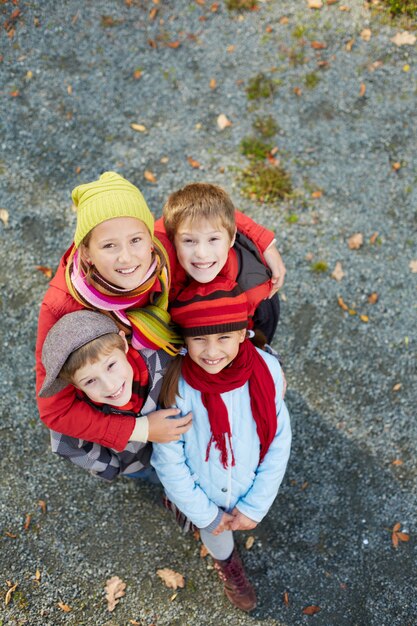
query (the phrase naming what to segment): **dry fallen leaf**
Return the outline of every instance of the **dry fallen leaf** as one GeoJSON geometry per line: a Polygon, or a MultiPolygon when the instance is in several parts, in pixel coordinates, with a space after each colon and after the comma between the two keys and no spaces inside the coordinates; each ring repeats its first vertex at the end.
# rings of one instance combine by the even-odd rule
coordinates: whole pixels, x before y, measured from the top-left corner
{"type": "Polygon", "coordinates": [[[392,164],[392,168],[394,171],[398,171],[401,167],[401,163],[399,162],[395,162],[392,164]]]}
{"type": "Polygon", "coordinates": [[[212,78],[210,81],[209,85],[211,90],[212,90],[216,89],[217,85],[216,79],[212,78]]]}
{"type": "Polygon", "coordinates": [[[187,161],[191,166],[192,168],[199,169],[201,166],[201,164],[196,160],[191,157],[187,157],[187,161]]]}
{"type": "Polygon", "coordinates": [[[394,466],[401,466],[403,465],[403,461],[400,459],[394,459],[391,464],[394,466]]]}
{"type": "Polygon", "coordinates": [[[409,541],[410,537],[408,533],[400,532],[401,523],[396,523],[393,527],[391,532],[392,532],[391,538],[393,547],[397,549],[400,541],[405,542],[409,541]]]}
{"type": "Polygon", "coordinates": [[[46,514],[47,508],[46,502],[43,500],[39,500],[38,503],[39,507],[40,507],[43,514],[46,514]]]}
{"type": "Polygon", "coordinates": [[[142,124],[135,123],[131,123],[130,126],[132,129],[138,132],[146,132],[147,130],[147,128],[142,124]]]}
{"type": "Polygon", "coordinates": [[[180,574],[168,568],[164,568],[162,569],[158,569],[156,573],[163,581],[168,588],[173,588],[175,591],[178,587],[183,588],[185,584],[184,577],[180,574]]]}
{"type": "Polygon", "coordinates": [[[52,276],[52,272],[53,273],[51,268],[46,266],[37,266],[35,267],[38,271],[42,272],[49,280],[52,276]]]}
{"type": "Polygon", "coordinates": [[[32,517],[31,514],[27,514],[25,518],[24,526],[23,527],[26,532],[29,528],[31,521],[32,517]]]}
{"type": "Polygon", "coordinates": [[[311,197],[316,199],[322,197],[323,193],[322,190],[317,190],[311,193],[311,197]]]}
{"type": "Polygon", "coordinates": [[[355,249],[359,249],[363,244],[363,237],[362,233],[354,233],[348,240],[348,247],[353,250],[355,249]]]}
{"type": "Polygon", "coordinates": [[[0,219],[3,223],[5,227],[6,226],[8,225],[9,218],[9,214],[7,210],[3,208],[1,209],[0,210],[0,219]]]}
{"type": "Polygon", "coordinates": [[[391,40],[392,42],[398,46],[409,45],[413,45],[416,41],[416,36],[413,34],[407,31],[397,33],[391,40]]]}
{"type": "Polygon", "coordinates": [[[69,612],[72,610],[70,606],[62,602],[58,602],[57,606],[63,611],[68,613],[69,612]]]}
{"type": "Polygon", "coordinates": [[[362,322],[367,323],[369,322],[369,317],[367,315],[361,314],[360,313],[359,318],[362,322]]]}
{"type": "Polygon", "coordinates": [[[371,31],[369,28],[364,28],[360,34],[360,36],[364,41],[368,41],[371,39],[371,35],[372,35],[371,31]]]}
{"type": "Polygon", "coordinates": [[[279,23],[282,25],[285,25],[289,23],[289,18],[286,16],[284,16],[279,19],[279,23]]]}
{"type": "Polygon", "coordinates": [[[319,50],[327,48],[327,44],[323,42],[316,41],[312,41],[311,44],[310,44],[313,49],[319,50]]]}
{"type": "Polygon", "coordinates": [[[12,533],[8,531],[5,531],[5,535],[10,538],[14,539],[17,538],[17,535],[12,533]]]}
{"type": "Polygon", "coordinates": [[[409,267],[412,273],[417,273],[417,260],[411,260],[409,264],[409,267]]]}
{"type": "Polygon", "coordinates": [[[345,275],[342,268],[342,264],[338,261],[336,264],[334,269],[331,275],[331,277],[340,282],[345,275]]]}
{"type": "Polygon", "coordinates": [[[236,47],[235,45],[231,44],[232,45],[228,45],[226,49],[227,52],[230,53],[234,52],[236,47]]]}
{"type": "Polygon", "coordinates": [[[308,606],[303,609],[303,613],[307,615],[313,615],[319,612],[321,609],[319,606],[315,605],[312,605],[308,606]]]}
{"type": "Polygon", "coordinates": [[[349,12],[351,10],[349,6],[345,5],[341,5],[339,8],[340,11],[345,12],[349,12]]]}
{"type": "Polygon", "coordinates": [[[217,119],[217,125],[220,130],[223,130],[228,127],[232,125],[232,123],[227,117],[225,114],[220,114],[217,119]]]}
{"type": "Polygon", "coordinates": [[[40,582],[41,578],[41,573],[38,568],[35,573],[34,579],[36,582],[40,582]]]}
{"type": "Polygon", "coordinates": [[[302,95],[302,91],[301,88],[297,87],[294,87],[293,89],[293,93],[294,92],[296,96],[300,97],[302,95]]]}
{"type": "Polygon", "coordinates": [[[158,12],[158,8],[155,7],[151,9],[149,13],[149,18],[150,20],[154,20],[156,17],[158,12]]]}
{"type": "Polygon", "coordinates": [[[353,38],[346,43],[345,47],[346,51],[350,52],[351,51],[353,46],[355,42],[355,39],[353,38]]]}
{"type": "Polygon", "coordinates": [[[143,73],[142,70],[138,69],[135,69],[133,73],[133,77],[136,81],[137,80],[141,78],[143,73]]]}
{"type": "Polygon", "coordinates": [[[363,97],[365,95],[366,91],[366,87],[365,83],[361,82],[363,83],[360,84],[359,97],[363,97]]]}
{"type": "Polygon", "coordinates": [[[249,536],[246,541],[245,546],[246,549],[249,550],[253,547],[255,540],[254,536],[249,536]]]}
{"type": "Polygon", "coordinates": [[[338,305],[343,309],[341,310],[348,311],[349,309],[349,308],[346,304],[341,296],[338,296],[337,302],[338,300],[338,305]]]}
{"type": "Polygon", "coordinates": [[[322,0],[307,0],[308,8],[315,9],[320,9],[323,7],[323,3],[322,0]]]}
{"type": "Polygon", "coordinates": [[[371,236],[369,240],[369,242],[371,245],[375,244],[375,243],[377,239],[379,234],[378,232],[374,232],[371,236]]]}
{"type": "Polygon", "coordinates": [[[157,182],[156,176],[150,171],[149,170],[145,170],[144,175],[144,177],[148,182],[155,183],[157,182]]]}
{"type": "Polygon", "coordinates": [[[181,42],[179,41],[175,41],[173,42],[168,42],[166,45],[171,48],[175,49],[179,47],[181,44],[181,42]]]}
{"type": "Polygon", "coordinates": [[[118,576],[114,576],[106,581],[105,589],[107,604],[108,602],[107,608],[109,612],[113,611],[119,602],[120,598],[125,595],[126,584],[118,576]]]}
{"type": "Polygon", "coordinates": [[[5,606],[7,606],[10,602],[13,592],[15,591],[18,586],[18,583],[16,583],[10,587],[7,592],[5,598],[5,606]]]}
{"type": "Polygon", "coordinates": [[[368,302],[371,304],[375,304],[378,302],[379,296],[377,292],[372,292],[372,293],[368,295],[368,302]]]}
{"type": "Polygon", "coordinates": [[[392,387],[392,391],[396,392],[400,390],[402,387],[402,383],[397,383],[392,387]]]}
{"type": "Polygon", "coordinates": [[[289,595],[288,591],[284,591],[283,596],[283,604],[288,607],[289,605],[289,595]]]}

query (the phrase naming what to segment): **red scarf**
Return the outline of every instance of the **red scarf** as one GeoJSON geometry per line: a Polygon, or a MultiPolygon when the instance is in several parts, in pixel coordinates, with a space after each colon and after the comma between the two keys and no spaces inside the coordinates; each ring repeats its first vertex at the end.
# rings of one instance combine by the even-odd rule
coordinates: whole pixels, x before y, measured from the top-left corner
{"type": "Polygon", "coordinates": [[[231,433],[227,410],[220,394],[241,387],[248,381],[251,407],[253,417],[256,423],[257,432],[260,440],[260,464],[277,432],[277,421],[275,401],[275,385],[267,364],[250,341],[246,339],[240,346],[239,353],[230,365],[217,374],[208,373],[190,359],[188,354],[184,357],[182,367],[182,374],[186,382],[195,389],[201,392],[203,404],[207,409],[212,434],[206,450],[206,461],[208,461],[212,441],[220,451],[222,465],[227,468],[227,453],[226,440],[228,440],[232,456],[232,466],[235,462],[231,442],[231,433]]]}

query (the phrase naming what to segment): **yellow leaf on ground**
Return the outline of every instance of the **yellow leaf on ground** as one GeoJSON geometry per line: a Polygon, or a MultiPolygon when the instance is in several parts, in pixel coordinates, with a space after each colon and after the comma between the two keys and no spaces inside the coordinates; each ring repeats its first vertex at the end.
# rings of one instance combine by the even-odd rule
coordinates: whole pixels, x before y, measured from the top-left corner
{"type": "Polygon", "coordinates": [[[365,323],[368,323],[369,321],[369,317],[366,315],[363,314],[359,315],[360,320],[365,323]]]}
{"type": "Polygon", "coordinates": [[[375,244],[375,243],[377,239],[379,234],[378,232],[374,232],[371,236],[369,240],[369,242],[371,245],[375,244]]]}
{"type": "Polygon", "coordinates": [[[107,606],[108,611],[113,611],[119,602],[120,598],[125,595],[126,584],[118,576],[114,576],[106,581],[105,590],[106,594],[107,606]]]}
{"type": "Polygon", "coordinates": [[[58,602],[58,604],[57,606],[64,612],[71,612],[71,610],[72,610],[70,606],[62,602],[58,602]]]}
{"type": "Polygon", "coordinates": [[[135,123],[131,123],[130,126],[132,129],[138,132],[146,132],[147,130],[146,126],[145,126],[142,124],[135,123]]]}
{"type": "Polygon", "coordinates": [[[279,23],[282,25],[285,25],[289,23],[289,20],[287,16],[284,16],[279,19],[279,23]]]}
{"type": "Polygon", "coordinates": [[[354,233],[348,240],[348,247],[353,250],[355,249],[359,249],[363,244],[363,237],[362,233],[354,233]]]}
{"type": "Polygon", "coordinates": [[[390,40],[397,46],[410,45],[414,45],[416,41],[416,36],[412,33],[407,31],[403,31],[398,33],[390,40]]]}
{"type": "Polygon", "coordinates": [[[336,264],[334,269],[331,275],[331,277],[340,282],[345,275],[343,271],[342,264],[338,261],[336,264]]]}
{"type": "Polygon", "coordinates": [[[6,227],[8,224],[9,218],[9,214],[7,210],[3,208],[1,209],[0,210],[0,219],[6,227]]]}
{"type": "Polygon", "coordinates": [[[369,28],[364,28],[360,34],[360,36],[364,41],[368,41],[371,39],[371,35],[372,35],[371,31],[369,28]]]}
{"type": "Polygon", "coordinates": [[[398,171],[401,167],[401,163],[399,162],[395,162],[392,164],[392,168],[394,171],[398,171]]]}
{"type": "Polygon", "coordinates": [[[397,392],[402,388],[402,383],[397,383],[392,387],[392,391],[397,392]]]}
{"type": "Polygon", "coordinates": [[[338,296],[337,302],[338,300],[338,305],[343,309],[341,310],[348,311],[349,309],[349,308],[346,304],[341,296],[338,296]]]}
{"type": "Polygon", "coordinates": [[[178,587],[183,588],[185,584],[183,575],[180,574],[171,569],[167,568],[158,569],[156,573],[163,581],[168,588],[173,588],[175,591],[178,587]]]}
{"type": "Polygon", "coordinates": [[[311,193],[311,197],[316,199],[322,197],[323,193],[322,190],[317,190],[311,193]]]}
{"type": "Polygon", "coordinates": [[[368,302],[371,304],[375,304],[378,302],[379,296],[377,292],[372,292],[372,293],[368,295],[368,302]]]}
{"type": "Polygon", "coordinates": [[[361,82],[363,83],[360,84],[359,97],[363,97],[365,95],[366,91],[366,87],[365,83],[361,82]]]}
{"type": "Polygon", "coordinates": [[[409,267],[412,273],[417,273],[417,260],[411,260],[409,264],[409,267]]]}
{"type": "Polygon", "coordinates": [[[14,585],[10,587],[6,594],[5,599],[5,606],[6,606],[10,603],[12,596],[13,592],[15,591],[18,586],[18,583],[15,583],[14,585]]]}
{"type": "Polygon", "coordinates": [[[229,53],[231,53],[235,51],[236,46],[232,44],[228,46],[227,45],[226,51],[229,53]]]}
{"type": "Polygon", "coordinates": [[[211,90],[212,90],[216,89],[217,85],[216,79],[212,78],[210,81],[209,85],[211,90]]]}
{"type": "Polygon", "coordinates": [[[350,52],[351,51],[353,46],[355,42],[355,39],[352,39],[348,41],[345,46],[346,51],[350,52]]]}
{"type": "Polygon", "coordinates": [[[232,125],[232,123],[227,117],[225,114],[220,114],[217,119],[217,125],[220,130],[223,130],[228,127],[232,125]]]}
{"type": "Polygon", "coordinates": [[[394,459],[391,464],[394,466],[401,466],[403,465],[403,461],[400,459],[394,459]]]}
{"type": "Polygon", "coordinates": [[[150,171],[149,170],[145,170],[144,175],[144,177],[148,182],[155,183],[157,182],[156,176],[150,171]]]}
{"type": "Polygon", "coordinates": [[[339,8],[340,11],[345,12],[349,12],[351,10],[349,6],[345,5],[341,5],[339,8]]]}
{"type": "Polygon", "coordinates": [[[249,550],[253,547],[255,540],[256,539],[252,536],[249,536],[246,541],[245,546],[246,549],[249,550]]]}
{"type": "Polygon", "coordinates": [[[320,9],[323,7],[323,3],[322,0],[307,0],[308,8],[315,9],[320,9]]]}

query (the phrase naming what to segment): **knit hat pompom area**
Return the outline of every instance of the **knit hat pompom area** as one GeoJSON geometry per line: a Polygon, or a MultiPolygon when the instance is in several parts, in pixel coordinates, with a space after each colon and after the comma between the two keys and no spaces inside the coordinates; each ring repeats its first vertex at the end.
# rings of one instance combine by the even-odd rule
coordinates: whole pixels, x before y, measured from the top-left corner
{"type": "Polygon", "coordinates": [[[147,226],[152,237],[154,233],[154,218],[141,192],[137,187],[115,172],[109,171],[103,173],[97,180],[75,187],[72,192],[72,199],[77,211],[77,224],[74,239],[75,248],[78,248],[84,238],[94,227],[107,220],[120,217],[132,217],[140,220],[147,226]]]}
{"type": "Polygon", "coordinates": [[[180,293],[177,299],[170,307],[172,321],[181,327],[182,334],[186,337],[194,337],[202,335],[225,333],[243,329],[248,326],[248,304],[246,295],[235,281],[218,276],[212,282],[203,284],[193,281],[180,293]]]}

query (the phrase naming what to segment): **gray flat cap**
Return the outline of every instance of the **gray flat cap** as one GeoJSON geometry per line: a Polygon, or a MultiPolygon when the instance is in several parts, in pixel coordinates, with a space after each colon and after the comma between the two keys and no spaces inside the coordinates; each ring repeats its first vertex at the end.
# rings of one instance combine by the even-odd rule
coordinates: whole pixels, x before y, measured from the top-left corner
{"type": "Polygon", "coordinates": [[[79,310],[65,315],[55,323],[46,336],[42,350],[42,362],[46,371],[45,380],[39,392],[39,397],[50,397],[65,388],[70,383],[58,378],[58,376],[64,364],[71,353],[93,340],[106,334],[119,332],[117,325],[111,318],[101,313],[88,310],[79,310]]]}

